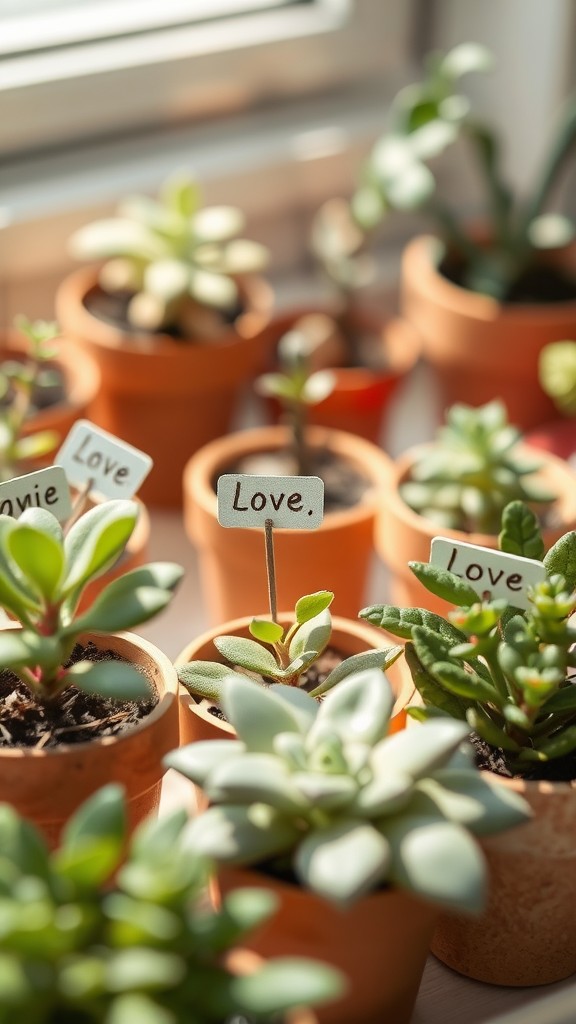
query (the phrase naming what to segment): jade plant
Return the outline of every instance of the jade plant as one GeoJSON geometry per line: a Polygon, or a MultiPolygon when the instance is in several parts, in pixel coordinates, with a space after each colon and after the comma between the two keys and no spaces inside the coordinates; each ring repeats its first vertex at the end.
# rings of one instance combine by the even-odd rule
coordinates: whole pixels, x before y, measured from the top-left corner
{"type": "MultiPolygon", "coordinates": [[[[307,683],[306,673],[315,666],[330,640],[332,625],[329,608],[334,596],[331,592],[322,591],[300,598],[296,603],[293,622],[287,628],[275,621],[258,618],[252,619],[249,628],[252,638],[223,635],[214,639],[214,645],[225,661],[193,661],[177,668],[179,680],[192,695],[220,703],[229,679],[234,678],[244,680],[248,672],[252,681],[265,688],[272,683],[282,683],[296,689],[302,689],[307,683]]],[[[401,644],[387,648],[358,653],[345,659],[333,667],[324,678],[309,690],[311,696],[318,699],[349,675],[362,669],[378,668],[384,685],[383,671],[390,667],[402,652],[401,644]]]]}
{"type": "Polygon", "coordinates": [[[43,704],[52,704],[65,688],[73,684],[81,690],[119,699],[137,699],[151,696],[149,682],[137,669],[121,661],[115,661],[111,672],[109,661],[92,662],[82,659],[70,665],[70,657],[81,635],[87,633],[110,633],[132,628],[149,620],[167,606],[183,573],[181,567],[172,563],[153,563],[128,572],[109,583],[85,611],[78,613],[78,605],[86,586],[118,561],[134,529],[140,511],[133,501],[113,500],[93,508],[81,516],[65,535],[57,519],[44,508],[29,508],[17,519],[0,514],[0,606],[21,625],[21,629],[0,630],[0,669],[9,670],[26,686],[35,700],[43,704]]]}
{"type": "Polygon", "coordinates": [[[334,387],[334,374],[329,370],[311,370],[313,342],[304,322],[287,333],[280,339],[277,349],[279,371],[262,374],[255,382],[255,388],[261,395],[274,398],[279,402],[291,431],[297,475],[311,475],[311,458],[306,438],[307,414],[308,407],[319,403],[331,393],[334,387]]]}
{"type": "Polygon", "coordinates": [[[470,731],[466,723],[444,718],[386,737],[395,697],[378,670],[355,672],[320,702],[282,683],[265,690],[247,679],[229,678],[223,696],[224,711],[237,732],[237,740],[195,742],[169,754],[164,762],[202,787],[210,805],[192,824],[189,837],[200,851],[222,863],[263,866],[264,870],[291,879],[327,899],[344,905],[381,886],[400,887],[444,906],[478,912],[484,903],[486,882],[483,856],[471,835],[489,834],[526,820],[525,803],[500,787],[492,787],[472,766],[469,751],[460,747],[470,731]]]}
{"type": "Polygon", "coordinates": [[[0,805],[0,1024],[13,1024],[18,1018],[30,1024],[235,1024],[278,1023],[278,1013],[299,1004],[318,1003],[339,994],[342,986],[337,971],[303,958],[278,958],[257,964],[253,973],[243,976],[234,973],[234,957],[245,934],[275,911],[273,894],[255,889],[239,889],[227,896],[217,911],[210,908],[204,894],[208,865],[190,843],[185,811],[140,825],[126,853],[126,809],[121,787],[111,785],[95,793],[68,822],[60,848],[50,855],[39,833],[7,804],[0,805]]]}
{"type": "Polygon", "coordinates": [[[391,105],[387,130],[381,135],[361,171],[359,183],[352,205],[357,221],[366,229],[374,228],[392,211],[425,210],[450,256],[460,267],[459,282],[469,290],[486,293],[501,301],[516,297],[523,277],[537,265],[543,250],[566,244],[575,235],[572,220],[548,208],[562,171],[573,157],[576,140],[576,98],[571,95],[552,130],[548,151],[536,178],[526,195],[517,195],[502,169],[502,141],[496,128],[481,119],[462,90],[459,79],[471,72],[489,72],[494,64],[491,53],[481,45],[466,42],[444,54],[432,52],[427,59],[424,78],[401,89],[391,105]],[[481,241],[443,196],[435,175],[435,162],[448,148],[461,139],[469,148],[484,189],[485,201],[482,214],[488,237],[481,241]]]}
{"type": "Polygon", "coordinates": [[[513,502],[503,511],[500,550],[543,562],[547,578],[528,589],[529,609],[517,609],[506,599],[483,599],[466,579],[427,563],[409,562],[412,572],[428,590],[457,606],[444,617],[421,608],[404,609],[378,604],[361,610],[360,617],[408,641],[405,650],[412,677],[424,701],[424,707],[409,709],[414,718],[425,719],[440,712],[467,722],[488,748],[486,760],[495,748],[503,757],[502,774],[534,774],[534,765],[572,757],[576,748],[576,649],[576,629],[569,621],[576,609],[576,532],[568,532],[545,554],[538,522],[533,512],[521,502],[513,502]]]}
{"type": "Polygon", "coordinates": [[[202,312],[204,307],[230,317],[240,312],[241,299],[238,277],[261,270],[267,261],[267,253],[264,247],[253,241],[237,237],[245,224],[241,210],[231,206],[203,207],[199,187],[185,175],[170,177],[163,185],[157,199],[138,195],[127,198],[119,204],[116,217],[87,224],[74,234],[69,242],[76,258],[104,261],[99,276],[99,283],[105,293],[130,295],[125,315],[131,328],[150,331],[175,330],[183,336],[195,332],[204,336],[222,331],[222,319],[202,312]]]}
{"type": "Polygon", "coordinates": [[[39,430],[25,435],[24,428],[26,421],[34,411],[36,404],[43,394],[48,394],[60,381],[50,363],[55,353],[51,343],[58,333],[57,324],[39,320],[32,322],[22,315],[15,319],[15,326],[26,339],[27,345],[25,359],[7,358],[0,363],[0,483],[33,470],[36,460],[52,453],[62,440],[54,430],[39,430]]]}
{"type": "Polygon", "coordinates": [[[541,351],[539,361],[539,377],[542,388],[551,399],[558,410],[566,416],[572,417],[576,415],[576,342],[569,340],[561,340],[547,344],[541,351]]]}
{"type": "Polygon", "coordinates": [[[555,496],[529,477],[540,468],[540,463],[519,450],[521,431],[508,422],[506,408],[500,400],[494,400],[479,408],[456,403],[447,410],[445,424],[439,428],[434,441],[424,449],[411,468],[410,479],[400,486],[401,497],[412,509],[440,526],[472,533],[498,534],[502,511],[510,501],[519,500],[543,505],[554,500],[555,496]]]}

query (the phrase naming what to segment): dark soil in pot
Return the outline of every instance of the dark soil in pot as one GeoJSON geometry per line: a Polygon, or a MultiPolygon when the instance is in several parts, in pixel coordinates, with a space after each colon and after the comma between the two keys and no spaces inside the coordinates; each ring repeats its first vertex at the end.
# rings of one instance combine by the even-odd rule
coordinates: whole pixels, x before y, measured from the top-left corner
{"type": "Polygon", "coordinates": [[[541,762],[524,761],[521,774],[511,763],[509,753],[499,748],[492,747],[473,733],[470,738],[475,751],[475,759],[477,767],[481,770],[489,770],[505,778],[523,779],[529,781],[570,782],[576,778],[576,750],[564,756],[541,762]]]}
{"type": "MultiPolygon", "coordinates": [[[[514,304],[549,304],[576,301],[576,280],[559,268],[544,264],[539,266],[529,267],[518,281],[514,282],[504,297],[503,302],[514,304]]],[[[453,257],[446,257],[439,266],[440,273],[450,281],[460,287],[466,288],[464,270],[461,262],[453,257]]]]}
{"type": "MultiPolygon", "coordinates": [[[[84,300],[84,305],[91,315],[119,329],[128,336],[156,335],[168,335],[177,341],[197,340],[192,333],[185,331],[176,324],[166,326],[160,331],[149,331],[143,328],[136,328],[128,320],[127,311],[129,303],[134,296],[134,292],[126,291],[110,294],[97,287],[88,292],[84,300]]],[[[223,331],[235,322],[245,309],[239,304],[232,309],[225,311],[209,310],[199,306],[199,316],[202,320],[199,324],[198,340],[217,340],[218,326],[223,331]],[[208,317],[216,337],[206,338],[203,328],[208,317]]]]}
{"type": "MultiPolygon", "coordinates": [[[[67,687],[53,703],[47,706],[37,704],[25,685],[6,669],[0,675],[0,748],[24,747],[38,749],[50,749],[62,744],[69,745],[121,734],[147,716],[158,702],[157,695],[142,701],[123,701],[86,693],[73,686],[67,687]]],[[[70,660],[70,665],[84,659],[92,661],[124,661],[115,651],[98,649],[92,642],[84,646],[77,644],[70,660]]]]}

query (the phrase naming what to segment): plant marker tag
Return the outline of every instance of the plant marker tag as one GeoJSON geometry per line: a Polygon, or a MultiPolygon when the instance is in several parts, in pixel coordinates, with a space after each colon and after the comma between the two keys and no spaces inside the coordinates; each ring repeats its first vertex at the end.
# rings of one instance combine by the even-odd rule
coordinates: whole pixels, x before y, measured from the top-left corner
{"type": "Polygon", "coordinates": [[[87,420],[79,420],[74,424],[53,461],[64,468],[69,480],[77,486],[88,485],[89,492],[107,498],[132,498],[151,469],[153,461],[150,456],[98,427],[87,420]]]}
{"type": "Polygon", "coordinates": [[[467,543],[440,537],[432,539],[430,562],[437,567],[448,570],[469,582],[480,595],[490,598],[506,598],[515,608],[527,609],[530,605],[527,596],[527,588],[547,579],[544,564],[536,560],[467,543]]]}
{"type": "Polygon", "coordinates": [[[47,468],[15,478],[0,485],[0,514],[8,515],[17,518],[28,508],[43,508],[50,512],[61,522],[67,521],[72,509],[69,484],[64,471],[60,466],[52,466],[47,468]]]}
{"type": "Polygon", "coordinates": [[[317,529],[323,521],[324,483],[318,476],[255,476],[244,474],[225,474],[219,478],[217,487],[218,521],[222,527],[264,527],[269,519],[273,528],[317,529]]]}

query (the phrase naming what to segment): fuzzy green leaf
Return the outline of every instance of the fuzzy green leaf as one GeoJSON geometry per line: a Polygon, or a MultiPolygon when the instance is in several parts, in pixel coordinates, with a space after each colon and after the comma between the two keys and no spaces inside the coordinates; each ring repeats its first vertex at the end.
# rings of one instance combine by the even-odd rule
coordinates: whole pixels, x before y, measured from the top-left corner
{"type": "Polygon", "coordinates": [[[213,701],[219,704],[222,698],[224,680],[231,676],[243,680],[247,678],[240,673],[233,672],[227,665],[216,662],[193,661],[183,666],[178,667],[177,671],[179,680],[186,688],[190,694],[213,701]]]}
{"type": "Polygon", "coordinates": [[[560,574],[565,578],[569,591],[576,589],[576,531],[570,531],[562,536],[545,555],[543,561],[548,576],[560,574]]]}
{"type": "Polygon", "coordinates": [[[334,594],[328,591],[320,591],[310,595],[306,595],[298,600],[295,607],[295,616],[296,620],[300,625],[308,621],[329,607],[333,600],[334,594]]]}
{"type": "Polygon", "coordinates": [[[278,733],[287,732],[303,733],[310,723],[307,716],[291,702],[282,699],[283,686],[278,685],[272,690],[245,679],[231,677],[227,683],[222,700],[222,705],[228,719],[235,728],[239,738],[243,740],[251,751],[268,753],[273,751],[274,738],[278,733]]]}
{"type": "Polygon", "coordinates": [[[202,786],[212,770],[227,759],[234,758],[245,748],[241,741],[231,739],[221,740],[197,741],[172,751],[165,757],[163,763],[166,768],[173,768],[192,781],[202,786]]]}
{"type": "Polygon", "coordinates": [[[289,646],[289,656],[291,660],[295,660],[305,652],[315,651],[319,654],[324,650],[330,638],[332,629],[332,622],[330,612],[327,607],[311,618],[306,618],[294,635],[289,646]]]}
{"type": "Polygon", "coordinates": [[[282,640],[284,633],[284,629],[278,623],[268,620],[253,619],[249,628],[252,635],[256,640],[273,645],[282,640]]]}
{"type": "Polygon", "coordinates": [[[265,676],[277,677],[279,673],[279,666],[273,654],[254,640],[248,638],[231,636],[219,636],[214,641],[214,645],[222,656],[233,666],[238,666],[265,676]]]}
{"type": "Polygon", "coordinates": [[[138,516],[138,506],[134,501],[114,500],[96,506],[84,514],[71,528],[65,540],[65,548],[67,572],[62,591],[67,594],[78,592],[87,581],[99,575],[116,562],[123,550],[135,527],[138,516]]]}
{"type": "Polygon", "coordinates": [[[490,703],[500,708],[503,702],[497,690],[475,673],[466,671],[463,667],[453,662],[446,662],[440,661],[435,664],[434,671],[435,678],[451,693],[457,696],[484,703],[490,703]]]}
{"type": "Polygon", "coordinates": [[[269,959],[256,973],[233,979],[231,986],[231,994],[235,1004],[246,1013],[258,1016],[275,1014],[296,1006],[314,1006],[335,998],[345,990],[345,981],[342,975],[332,967],[319,963],[312,963],[304,958],[288,957],[269,959]]]}
{"type": "Polygon", "coordinates": [[[301,834],[298,828],[287,819],[271,809],[260,807],[225,806],[211,807],[191,822],[186,837],[187,846],[198,854],[220,861],[244,864],[259,863],[279,853],[291,850],[296,844],[301,834]]]}
{"type": "Polygon", "coordinates": [[[505,552],[542,561],[545,550],[538,519],[534,512],[521,501],[513,501],[506,506],[502,514],[502,529],[499,536],[499,549],[505,552]]]}
{"type": "MultiPolygon", "coordinates": [[[[385,649],[369,651],[350,656],[334,668],[319,685],[310,692],[310,696],[317,698],[328,692],[338,683],[354,673],[372,669],[380,669],[384,672],[391,667],[402,653],[403,649],[401,645],[385,649]]],[[[385,681],[380,676],[381,682],[385,681]]]]}
{"type": "Polygon", "coordinates": [[[469,735],[470,729],[466,723],[446,717],[432,719],[421,729],[411,729],[403,730],[381,741],[374,747],[372,755],[372,764],[374,772],[377,777],[400,773],[413,779],[417,779],[446,764],[462,742],[469,735]]]}
{"type": "Polygon", "coordinates": [[[228,758],[215,766],[206,779],[204,784],[205,792],[210,801],[216,803],[241,803],[260,802],[268,804],[281,812],[297,813],[307,807],[308,801],[302,797],[291,779],[291,774],[286,764],[276,756],[263,753],[249,753],[243,752],[237,757],[228,758]]]}
{"type": "Polygon", "coordinates": [[[530,807],[523,798],[498,783],[489,783],[484,777],[485,773],[458,769],[448,767],[437,771],[433,778],[423,779],[416,784],[416,788],[443,816],[468,828],[476,835],[490,835],[525,822],[531,815],[530,807]]]}
{"type": "Polygon", "coordinates": [[[322,701],[314,723],[309,734],[309,742],[313,744],[315,736],[331,730],[339,734],[347,740],[371,744],[385,735],[394,702],[394,694],[388,681],[379,669],[366,669],[355,673],[344,680],[322,701]]]}
{"type": "Polygon", "coordinates": [[[452,645],[466,640],[466,636],[449,622],[437,614],[422,608],[408,608],[404,609],[393,606],[383,605],[374,605],[365,608],[359,613],[359,617],[404,639],[411,639],[413,627],[423,625],[437,633],[448,643],[452,645]]]}
{"type": "Polygon", "coordinates": [[[294,866],[299,879],[306,887],[332,901],[346,905],[374,888],[385,878],[390,861],[390,851],[386,839],[370,824],[360,819],[344,818],[322,829],[316,829],[308,834],[299,845],[295,855],[294,866]]]}
{"type": "Polygon", "coordinates": [[[466,703],[448,692],[433,678],[421,662],[413,644],[407,643],[405,650],[405,657],[417,690],[427,704],[454,718],[462,720],[466,720],[466,703]]]}
{"type": "Polygon", "coordinates": [[[455,574],[428,563],[411,561],[407,563],[412,572],[423,586],[433,594],[453,604],[460,606],[468,606],[480,601],[480,595],[465,581],[455,574]]]}

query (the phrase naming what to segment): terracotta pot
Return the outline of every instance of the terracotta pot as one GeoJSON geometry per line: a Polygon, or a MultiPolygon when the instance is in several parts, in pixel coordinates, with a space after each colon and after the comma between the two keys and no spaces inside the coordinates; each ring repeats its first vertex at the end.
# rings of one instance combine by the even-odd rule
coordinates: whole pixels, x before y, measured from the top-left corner
{"type": "Polygon", "coordinates": [[[17,811],[41,829],[52,847],[57,846],[61,830],[76,808],[100,787],[111,782],[119,782],[125,787],[130,828],[158,809],[163,772],[162,757],[178,745],[178,683],[175,670],[168,658],[155,646],[131,632],[116,635],[87,635],[84,639],[92,642],[100,649],[113,650],[143,670],[158,691],[159,701],[148,716],[121,735],[56,748],[36,750],[32,748],[0,749],[0,801],[10,802],[17,811]]]}
{"type": "MultiPolygon", "coordinates": [[[[497,535],[476,534],[440,527],[412,510],[400,497],[399,486],[409,478],[411,468],[416,458],[432,446],[423,445],[410,448],[396,460],[392,484],[384,494],[376,535],[376,547],[380,556],[390,570],[389,591],[389,603],[403,607],[424,607],[444,615],[451,607],[448,603],[432,594],[413,576],[408,567],[408,561],[429,562],[431,542],[435,535],[494,549],[499,545],[497,535]]],[[[532,450],[526,444],[521,450],[527,457],[542,462],[542,468],[535,476],[545,487],[559,496],[553,507],[555,523],[542,531],[546,550],[566,532],[576,527],[576,475],[562,460],[551,454],[532,450]]]]}
{"type": "MultiPolygon", "coordinates": [[[[278,608],[292,608],[301,596],[324,589],[334,591],[333,613],[355,619],[365,600],[366,584],[373,554],[373,537],[376,515],[389,479],[390,459],[372,443],[348,433],[316,427],[308,429],[311,448],[326,448],[352,465],[370,481],[370,486],[360,503],[346,510],[327,513],[321,526],[315,531],[280,529],[274,531],[278,608]]],[[[218,524],[215,482],[218,475],[246,455],[286,448],[289,436],[287,428],[276,426],[255,428],[224,437],[205,446],[187,464],[184,475],[184,514],[187,533],[197,550],[203,595],[210,622],[216,624],[246,615],[259,614],[269,607],[263,530],[223,528],[218,524]]]]}
{"type": "MultiPolygon", "coordinates": [[[[180,687],[180,739],[182,745],[200,740],[230,738],[236,736],[233,727],[210,712],[211,702],[194,699],[185,688],[180,687]]],[[[333,630],[329,646],[335,648],[346,657],[372,649],[380,649],[399,644],[397,638],[362,621],[344,619],[337,616],[332,619],[333,630]]],[[[203,634],[186,646],[175,661],[176,668],[197,660],[223,661],[213,642],[216,637],[226,635],[249,637],[250,616],[228,622],[203,634]]],[[[404,727],[406,720],[406,707],[410,702],[415,691],[409,672],[402,671],[401,665],[397,662],[386,672],[396,696],[389,733],[398,731],[404,727]]],[[[278,620],[284,627],[293,621],[293,614],[284,613],[278,616],[278,620]]]]}
{"type": "MultiPolygon", "coordinates": [[[[55,350],[53,362],[62,373],[65,393],[65,400],[35,413],[26,420],[23,426],[23,432],[25,436],[46,430],[53,430],[58,436],[61,445],[75,421],[88,415],[88,410],[98,393],[100,382],[100,374],[97,363],[92,356],[63,338],[59,338],[50,343],[55,350]]],[[[8,334],[7,343],[0,346],[0,362],[6,359],[21,358],[28,350],[26,340],[15,332],[8,334]]],[[[37,468],[52,464],[52,455],[38,461],[37,468]]]]}
{"type": "Polygon", "coordinates": [[[556,783],[509,780],[491,773],[492,780],[520,794],[530,803],[534,816],[531,821],[504,833],[481,840],[489,870],[489,898],[486,910],[477,920],[441,914],[431,949],[448,966],[470,977],[492,984],[514,986],[528,986],[549,984],[566,978],[576,971],[576,805],[576,783],[556,783]]]}
{"type": "Polygon", "coordinates": [[[85,306],[86,297],[96,288],[96,269],[87,267],[68,276],[59,287],[56,298],[57,315],[64,334],[89,351],[99,363],[102,380],[100,392],[91,409],[91,419],[100,426],[151,455],[154,461],[153,469],[141,489],[141,499],[152,505],[176,507],[182,502],[181,481],[183,468],[190,455],[208,441],[228,431],[241,388],[264,367],[270,342],[264,330],[272,303],[272,293],[262,278],[245,282],[248,310],[214,343],[179,342],[166,335],[126,334],[122,329],[92,315],[85,306]]]}
{"type": "MultiPolygon", "coordinates": [[[[401,314],[417,331],[421,339],[423,354],[438,374],[444,404],[448,406],[457,401],[479,406],[498,396],[506,403],[511,421],[526,429],[545,422],[554,416],[554,406],[539,384],[538,365],[540,350],[550,342],[576,336],[576,300],[546,304],[503,304],[487,296],[472,292],[453,283],[439,272],[438,264],[443,252],[443,245],[433,236],[420,236],[408,244],[403,255],[401,279],[401,314]]],[[[576,247],[571,247],[548,258],[559,264],[576,270],[576,247]]]]}
{"type": "Polygon", "coordinates": [[[273,890],[279,899],[279,908],[272,920],[266,923],[245,940],[245,945],[264,956],[290,955],[314,957],[342,970],[349,979],[349,991],[337,1001],[316,1010],[319,1024],[408,1024],[415,1002],[437,916],[437,909],[403,891],[387,890],[365,896],[348,908],[341,909],[322,898],[293,884],[282,882],[254,869],[219,867],[217,883],[219,891],[224,894],[242,885],[252,885],[273,890]]]}
{"type": "MultiPolygon", "coordinates": [[[[329,367],[335,378],[335,388],[326,399],[308,409],[308,420],[312,424],[350,432],[378,444],[385,424],[390,401],[418,359],[421,350],[416,333],[406,321],[395,319],[385,323],[373,313],[355,311],[354,318],[359,330],[373,335],[375,355],[381,359],[384,369],[378,371],[364,367],[329,367]]],[[[320,312],[330,314],[328,309],[301,308],[276,315],[268,329],[272,337],[274,349],[282,336],[294,327],[297,321],[303,317],[320,312]]],[[[270,403],[270,407],[275,420],[280,416],[277,404],[270,403]]]]}
{"type": "MultiPolygon", "coordinates": [[[[263,958],[252,950],[242,947],[238,947],[227,952],[223,959],[225,966],[231,970],[234,975],[241,977],[253,974],[263,965],[263,958]]],[[[282,1024],[319,1024],[316,1016],[311,1010],[304,1008],[298,1008],[287,1012],[282,1017],[282,1024]]]]}

